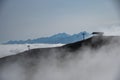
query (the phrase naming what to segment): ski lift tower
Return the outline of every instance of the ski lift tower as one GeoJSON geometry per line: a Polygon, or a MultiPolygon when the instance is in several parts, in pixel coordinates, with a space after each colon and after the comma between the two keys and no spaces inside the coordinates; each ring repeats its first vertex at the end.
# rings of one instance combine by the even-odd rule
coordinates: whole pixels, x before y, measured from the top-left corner
{"type": "Polygon", "coordinates": [[[28,47],[28,51],[30,51],[30,45],[26,46],[28,47]]]}
{"type": "Polygon", "coordinates": [[[85,39],[85,34],[86,36],[85,32],[82,32],[83,40],[85,39]]]}

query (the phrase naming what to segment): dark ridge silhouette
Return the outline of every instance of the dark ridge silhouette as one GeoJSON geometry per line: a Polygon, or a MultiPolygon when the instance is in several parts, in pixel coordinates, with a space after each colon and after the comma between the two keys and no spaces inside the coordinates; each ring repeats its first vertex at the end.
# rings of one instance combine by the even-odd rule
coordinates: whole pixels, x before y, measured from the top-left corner
{"type": "Polygon", "coordinates": [[[9,61],[13,62],[17,60],[22,60],[23,58],[27,59],[28,58],[32,58],[30,59],[34,58],[32,59],[37,58],[35,59],[42,57],[49,57],[49,54],[50,56],[53,51],[53,53],[56,52],[56,54],[61,54],[59,55],[68,54],[65,52],[73,52],[73,53],[79,50],[79,51],[83,49],[85,47],[86,47],[96,50],[103,46],[103,45],[107,45],[111,43],[112,40],[117,40],[114,42],[118,42],[120,39],[120,37],[118,36],[94,36],[90,38],[82,41],[80,41],[73,43],[67,44],[63,46],[59,47],[45,48],[38,48],[25,51],[15,55],[5,56],[7,57],[0,58],[0,64],[6,62],[11,62],[9,61]]]}
{"type": "Polygon", "coordinates": [[[93,49],[97,49],[103,46],[104,45],[106,45],[110,43],[114,38],[119,38],[116,36],[117,37],[113,36],[94,36],[90,38],[82,41],[79,41],[75,43],[68,44],[62,47],[69,49],[69,51],[75,51],[79,49],[81,49],[85,47],[88,47],[93,49]]]}

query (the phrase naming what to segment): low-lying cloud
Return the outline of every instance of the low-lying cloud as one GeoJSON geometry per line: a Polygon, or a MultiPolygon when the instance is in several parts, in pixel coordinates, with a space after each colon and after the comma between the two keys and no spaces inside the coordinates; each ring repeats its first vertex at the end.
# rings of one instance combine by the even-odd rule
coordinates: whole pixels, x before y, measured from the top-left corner
{"type": "Polygon", "coordinates": [[[11,63],[7,63],[1,68],[0,66],[0,80],[120,80],[120,49],[119,51],[120,47],[119,44],[120,44],[118,40],[114,39],[113,40],[109,45],[106,45],[98,49],[93,49],[86,47],[83,48],[85,49],[79,50],[76,52],[72,52],[66,51],[67,56],[66,56],[62,59],[63,58],[59,58],[60,54],[63,54],[64,51],[62,52],[56,50],[52,50],[50,53],[51,55],[47,57],[39,57],[42,59],[35,60],[35,57],[28,59],[30,58],[24,58],[17,61],[15,61],[11,63]],[[27,64],[30,62],[36,63],[32,65],[27,64]],[[117,41],[117,43],[115,42],[117,41]],[[25,62],[22,62],[23,61],[25,62]],[[34,67],[31,67],[32,66],[34,67]]]}

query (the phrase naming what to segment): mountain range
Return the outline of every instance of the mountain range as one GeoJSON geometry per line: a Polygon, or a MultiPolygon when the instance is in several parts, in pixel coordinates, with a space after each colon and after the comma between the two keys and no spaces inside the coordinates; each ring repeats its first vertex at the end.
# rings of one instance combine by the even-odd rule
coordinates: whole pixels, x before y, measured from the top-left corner
{"type": "Polygon", "coordinates": [[[53,44],[59,44],[57,43],[66,44],[71,43],[82,40],[91,36],[91,34],[85,31],[81,32],[80,33],[71,35],[66,33],[60,33],[53,35],[49,37],[44,37],[33,39],[23,40],[19,40],[15,41],[17,40],[11,41],[11,40],[5,43],[6,44],[24,44],[28,43],[29,44],[40,43],[53,44]]]}

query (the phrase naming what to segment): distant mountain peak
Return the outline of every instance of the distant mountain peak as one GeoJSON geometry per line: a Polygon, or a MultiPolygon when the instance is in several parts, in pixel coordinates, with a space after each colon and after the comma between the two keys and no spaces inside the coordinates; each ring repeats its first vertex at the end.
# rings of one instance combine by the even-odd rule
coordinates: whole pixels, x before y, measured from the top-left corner
{"type": "Polygon", "coordinates": [[[50,37],[66,37],[71,36],[69,34],[65,33],[60,33],[56,34],[50,37]]]}
{"type": "Polygon", "coordinates": [[[49,37],[46,37],[34,39],[27,40],[23,41],[25,40],[13,41],[9,41],[4,44],[24,44],[29,43],[30,44],[37,43],[41,43],[54,44],[60,43],[65,44],[72,43],[78,41],[83,40],[83,32],[85,37],[86,38],[90,36],[91,36],[88,32],[84,31],[82,32],[79,32],[81,33],[71,35],[66,33],[60,33],[53,35],[49,37]]]}

